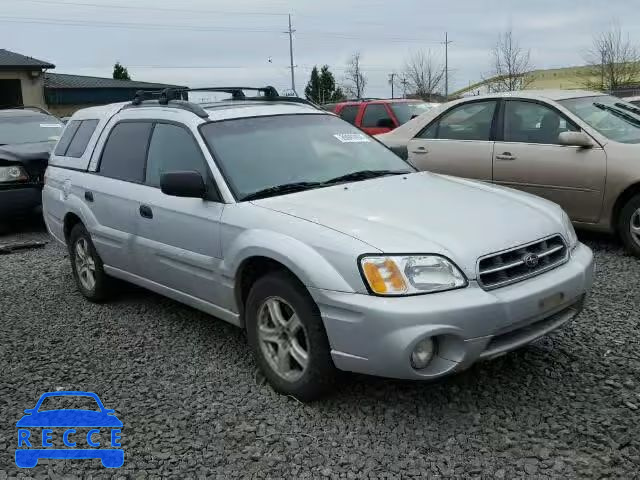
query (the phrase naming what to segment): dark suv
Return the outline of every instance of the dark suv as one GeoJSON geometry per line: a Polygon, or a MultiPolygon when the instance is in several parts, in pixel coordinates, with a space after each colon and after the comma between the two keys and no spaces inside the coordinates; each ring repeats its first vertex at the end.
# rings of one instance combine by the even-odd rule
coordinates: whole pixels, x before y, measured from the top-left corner
{"type": "Polygon", "coordinates": [[[338,114],[340,117],[371,135],[386,133],[405,123],[416,116],[425,112],[434,105],[418,100],[396,99],[362,99],[358,100],[325,105],[324,108],[338,114]]]}

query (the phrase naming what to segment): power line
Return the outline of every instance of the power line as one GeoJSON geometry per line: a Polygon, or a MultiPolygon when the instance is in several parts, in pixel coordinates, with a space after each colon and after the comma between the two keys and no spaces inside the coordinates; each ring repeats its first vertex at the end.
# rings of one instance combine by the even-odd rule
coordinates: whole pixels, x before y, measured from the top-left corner
{"type": "MultiPolygon", "coordinates": [[[[279,30],[239,27],[203,26],[196,25],[166,24],[135,22],[105,21],[89,21],[77,19],[55,19],[40,17],[24,17],[0,16],[0,23],[16,23],[79,27],[95,27],[100,28],[161,30],[165,29],[174,31],[176,30],[202,32],[219,32],[268,33],[281,34],[279,30]]],[[[347,39],[371,39],[373,35],[378,39],[386,42],[405,43],[439,43],[416,38],[396,37],[385,37],[373,32],[371,36],[343,34],[339,32],[307,31],[296,33],[303,36],[316,36],[328,38],[347,39]]]]}
{"type": "Polygon", "coordinates": [[[193,9],[171,8],[153,6],[151,7],[124,5],[119,4],[109,5],[85,2],[70,2],[50,0],[21,0],[20,3],[30,3],[50,5],[56,5],[88,7],[96,8],[111,9],[154,11],[158,11],[180,13],[217,14],[240,15],[271,16],[283,16],[287,15],[286,13],[270,12],[236,11],[208,10],[200,9],[193,9]]]}

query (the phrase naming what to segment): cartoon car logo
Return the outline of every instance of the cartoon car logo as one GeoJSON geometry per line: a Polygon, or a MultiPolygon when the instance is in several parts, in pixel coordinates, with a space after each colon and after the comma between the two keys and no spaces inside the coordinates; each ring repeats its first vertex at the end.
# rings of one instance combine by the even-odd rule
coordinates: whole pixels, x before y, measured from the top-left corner
{"type": "Polygon", "coordinates": [[[17,422],[18,432],[18,447],[15,452],[15,464],[21,468],[31,468],[36,466],[39,459],[100,459],[105,468],[120,468],[124,462],[124,452],[120,445],[122,423],[114,414],[114,410],[106,409],[95,393],[76,391],[45,392],[39,399],[34,408],[25,410],[25,415],[17,422]],[[54,399],[58,397],[65,397],[72,400],[80,398],[84,402],[89,401],[92,407],[96,407],[91,399],[97,404],[97,409],[64,408],[43,410],[42,405],[47,399],[54,399]]]}

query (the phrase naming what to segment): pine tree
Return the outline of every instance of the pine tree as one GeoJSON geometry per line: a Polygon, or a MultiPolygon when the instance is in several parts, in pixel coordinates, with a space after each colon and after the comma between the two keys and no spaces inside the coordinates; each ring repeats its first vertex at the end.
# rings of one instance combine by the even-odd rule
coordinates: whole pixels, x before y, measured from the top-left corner
{"type": "Polygon", "coordinates": [[[113,78],[115,79],[126,80],[131,80],[131,77],[129,75],[127,68],[123,66],[118,62],[114,65],[113,74],[113,78]]]}

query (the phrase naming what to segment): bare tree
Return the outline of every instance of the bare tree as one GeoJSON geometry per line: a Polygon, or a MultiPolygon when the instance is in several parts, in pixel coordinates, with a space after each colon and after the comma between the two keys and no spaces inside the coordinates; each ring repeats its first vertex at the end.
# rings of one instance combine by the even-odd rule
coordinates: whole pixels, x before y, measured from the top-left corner
{"type": "Polygon", "coordinates": [[[494,92],[520,90],[524,89],[532,83],[533,79],[529,74],[533,68],[530,61],[530,50],[524,50],[514,38],[512,28],[500,35],[491,53],[492,61],[492,69],[489,76],[486,80],[489,91],[494,92]]]}
{"type": "Polygon", "coordinates": [[[591,89],[612,91],[624,86],[637,83],[640,79],[640,53],[635,45],[623,33],[619,24],[614,23],[609,30],[594,35],[592,47],[587,56],[588,68],[584,70],[584,83],[586,87],[591,89]]]}
{"type": "Polygon", "coordinates": [[[361,56],[360,52],[355,52],[351,57],[348,63],[345,75],[345,83],[344,87],[351,97],[362,98],[367,84],[367,79],[361,68],[360,62],[361,56]]]}
{"type": "Polygon", "coordinates": [[[407,80],[407,85],[413,92],[417,96],[426,100],[431,100],[432,95],[437,95],[439,90],[443,83],[445,71],[442,65],[434,61],[430,49],[426,52],[420,51],[412,54],[405,62],[403,78],[407,80]]]}

